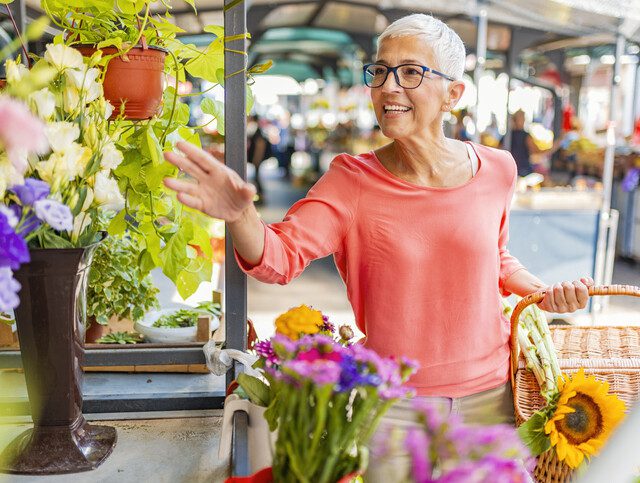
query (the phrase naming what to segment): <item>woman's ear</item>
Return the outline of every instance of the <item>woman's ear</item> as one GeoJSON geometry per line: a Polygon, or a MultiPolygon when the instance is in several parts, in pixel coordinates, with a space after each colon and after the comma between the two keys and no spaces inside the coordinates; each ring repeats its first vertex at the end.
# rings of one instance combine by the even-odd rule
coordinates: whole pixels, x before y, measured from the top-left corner
{"type": "Polygon", "coordinates": [[[451,81],[447,89],[447,100],[444,105],[447,108],[442,110],[451,111],[457,104],[460,100],[465,90],[465,85],[463,81],[451,81]]]}

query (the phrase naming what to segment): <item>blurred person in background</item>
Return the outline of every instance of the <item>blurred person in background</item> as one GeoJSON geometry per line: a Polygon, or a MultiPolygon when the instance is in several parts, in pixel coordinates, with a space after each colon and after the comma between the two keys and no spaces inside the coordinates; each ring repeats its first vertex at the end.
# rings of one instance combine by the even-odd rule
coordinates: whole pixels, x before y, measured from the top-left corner
{"type": "Polygon", "coordinates": [[[511,138],[511,146],[510,151],[516,161],[518,176],[526,176],[534,172],[534,166],[531,161],[531,154],[552,154],[558,150],[561,146],[562,138],[558,138],[549,149],[542,149],[537,146],[529,132],[525,130],[525,111],[519,110],[512,115],[511,121],[512,125],[511,138]]]}
{"type": "Polygon", "coordinates": [[[273,155],[273,149],[268,137],[264,130],[266,126],[266,121],[260,118],[256,115],[252,115],[247,121],[248,148],[247,161],[255,166],[255,183],[257,198],[256,203],[261,204],[264,202],[264,193],[262,184],[259,173],[262,162],[273,155]]]}

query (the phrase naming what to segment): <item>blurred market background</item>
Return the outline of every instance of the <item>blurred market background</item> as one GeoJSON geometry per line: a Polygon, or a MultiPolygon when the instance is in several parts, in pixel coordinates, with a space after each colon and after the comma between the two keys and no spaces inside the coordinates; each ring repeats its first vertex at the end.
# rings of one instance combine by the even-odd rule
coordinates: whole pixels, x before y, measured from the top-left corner
{"type": "MultiPolygon", "coordinates": [[[[248,7],[247,28],[251,35],[248,52],[248,66],[274,62],[267,72],[252,77],[254,103],[247,127],[250,155],[260,137],[267,142],[262,156],[247,166],[247,177],[262,188],[258,207],[266,222],[279,221],[290,205],[305,194],[339,152],[366,152],[388,142],[377,127],[367,88],[362,83],[362,65],[374,58],[377,35],[392,21],[413,12],[431,13],[448,23],[462,37],[468,52],[464,80],[467,85],[464,97],[445,123],[446,135],[511,150],[514,112],[524,116],[524,128],[532,137],[540,153],[531,155],[531,174],[520,179],[512,210],[510,250],[534,273],[549,283],[590,275],[600,283],[640,283],[640,197],[637,193],[640,171],[640,2],[629,0],[461,0],[457,2],[442,0],[253,0],[248,7]]],[[[303,275],[286,287],[264,285],[248,280],[248,311],[262,337],[269,334],[274,315],[305,301],[342,322],[353,322],[352,312],[331,258],[315,261],[303,275]]],[[[183,30],[182,40],[204,48],[215,36],[204,31],[205,25],[223,25],[223,0],[197,0],[197,17],[187,3],[173,1],[173,22],[183,30]]],[[[640,323],[640,300],[596,300],[587,313],[563,318],[573,323],[640,323]]],[[[213,153],[221,154],[222,142],[214,119],[198,110],[203,96],[183,97],[193,107],[191,125],[206,125],[204,142],[213,153]]],[[[11,6],[21,27],[41,15],[39,0],[26,0],[11,6]]],[[[181,94],[204,91],[213,100],[224,99],[221,86],[198,85],[189,79],[179,85],[181,94]]],[[[182,302],[160,274],[155,279],[163,291],[162,305],[182,302]]],[[[8,18],[0,12],[0,47],[15,34],[8,18]]],[[[59,32],[51,25],[42,40],[29,46],[36,53],[59,32]]],[[[221,275],[205,286],[193,300],[224,284],[221,275]]],[[[156,14],[167,9],[158,1],[156,14]]]]}

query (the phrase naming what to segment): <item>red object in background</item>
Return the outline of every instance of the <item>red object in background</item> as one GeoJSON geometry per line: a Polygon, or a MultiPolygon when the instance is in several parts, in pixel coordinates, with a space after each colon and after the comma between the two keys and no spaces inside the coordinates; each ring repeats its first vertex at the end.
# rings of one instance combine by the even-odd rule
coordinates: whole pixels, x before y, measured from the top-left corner
{"type": "Polygon", "coordinates": [[[567,104],[563,109],[562,114],[562,130],[566,132],[570,131],[572,128],[572,120],[575,115],[575,112],[571,104],[567,104]]]}
{"type": "MultiPolygon", "coordinates": [[[[244,477],[231,477],[226,480],[225,483],[273,483],[273,479],[272,470],[270,466],[261,470],[251,475],[244,477]]],[[[349,483],[360,474],[358,473],[352,473],[340,479],[337,483],[349,483]]]]}
{"type": "Polygon", "coordinates": [[[640,116],[636,121],[634,127],[634,129],[631,141],[632,144],[640,146],[640,116]]]}

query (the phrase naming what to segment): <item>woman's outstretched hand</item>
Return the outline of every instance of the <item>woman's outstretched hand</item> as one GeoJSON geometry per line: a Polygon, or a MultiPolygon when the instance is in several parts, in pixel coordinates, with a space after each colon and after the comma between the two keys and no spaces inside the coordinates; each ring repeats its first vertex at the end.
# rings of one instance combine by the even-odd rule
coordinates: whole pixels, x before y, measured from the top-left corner
{"type": "Polygon", "coordinates": [[[554,313],[563,313],[572,312],[586,307],[589,297],[588,292],[588,288],[594,285],[593,279],[586,277],[572,282],[567,281],[550,286],[545,289],[546,293],[543,300],[537,304],[542,310],[554,313]]]}
{"type": "Polygon", "coordinates": [[[208,153],[201,149],[187,142],[178,142],[177,146],[183,155],[172,152],[165,152],[164,156],[166,160],[191,176],[192,180],[169,178],[165,178],[164,184],[177,193],[178,200],[185,205],[200,211],[212,217],[221,219],[227,222],[233,222],[239,219],[248,207],[252,204],[256,189],[250,184],[242,180],[239,175],[208,153]]]}

